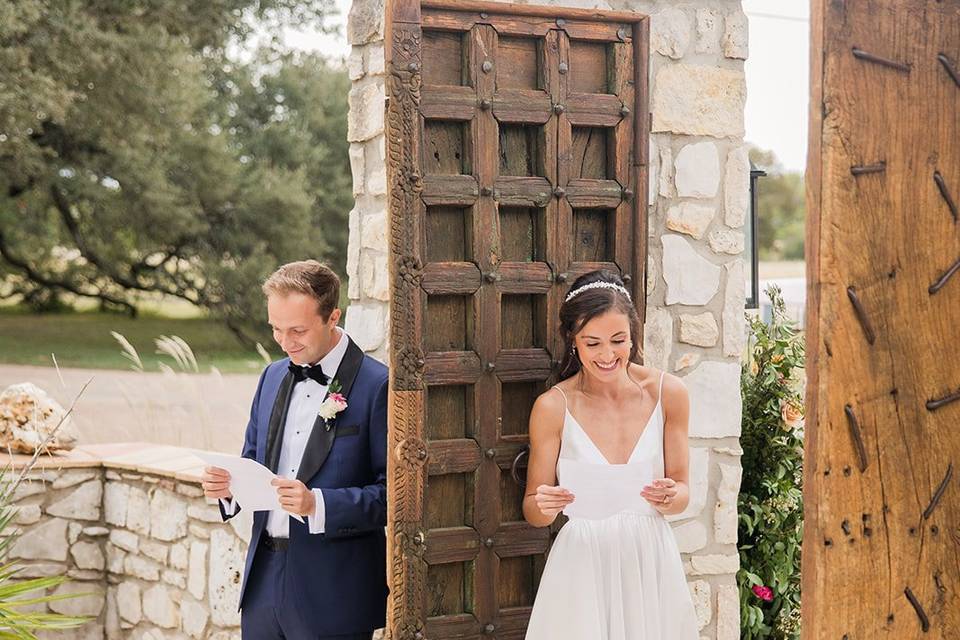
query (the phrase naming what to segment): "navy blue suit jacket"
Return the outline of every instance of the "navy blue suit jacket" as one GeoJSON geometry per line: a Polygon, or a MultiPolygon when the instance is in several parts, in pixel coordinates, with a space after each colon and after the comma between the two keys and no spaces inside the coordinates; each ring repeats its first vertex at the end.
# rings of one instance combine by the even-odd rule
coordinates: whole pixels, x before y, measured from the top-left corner
{"type": "MultiPolygon", "coordinates": [[[[296,605],[312,632],[318,635],[334,635],[364,632],[385,626],[386,588],[386,553],[384,529],[387,517],[386,494],[386,466],[388,370],[382,363],[365,355],[351,339],[335,379],[340,385],[349,405],[331,421],[329,431],[321,421],[314,425],[297,476],[308,487],[321,489],[325,505],[325,534],[310,534],[306,524],[290,519],[290,538],[285,571],[285,595],[299,599],[296,605]]],[[[268,453],[275,454],[281,440],[292,380],[288,375],[288,357],[269,365],[263,372],[253,401],[242,454],[270,467],[268,453]]],[[[257,543],[265,533],[268,511],[256,511],[239,603],[242,609],[248,577],[256,568],[256,556],[265,552],[257,543]]]]}

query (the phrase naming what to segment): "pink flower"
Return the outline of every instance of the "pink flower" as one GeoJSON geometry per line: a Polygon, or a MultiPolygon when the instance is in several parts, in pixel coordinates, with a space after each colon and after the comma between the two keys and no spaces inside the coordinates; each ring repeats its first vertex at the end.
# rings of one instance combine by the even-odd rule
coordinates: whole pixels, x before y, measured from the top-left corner
{"type": "Polygon", "coordinates": [[[328,395],[322,404],[319,410],[319,416],[325,420],[330,420],[335,417],[338,413],[346,409],[348,405],[346,399],[342,394],[336,392],[328,395]]]}
{"type": "Polygon", "coordinates": [[[754,585],[752,588],[753,593],[759,598],[764,601],[769,602],[773,600],[773,593],[772,589],[766,586],[754,585]]]}

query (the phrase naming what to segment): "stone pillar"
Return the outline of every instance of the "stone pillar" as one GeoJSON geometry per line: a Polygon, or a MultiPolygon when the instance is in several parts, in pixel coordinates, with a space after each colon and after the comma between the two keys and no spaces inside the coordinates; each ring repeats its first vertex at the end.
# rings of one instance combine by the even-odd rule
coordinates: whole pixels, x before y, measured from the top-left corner
{"type": "Polygon", "coordinates": [[[349,215],[349,241],[347,266],[349,306],[346,313],[345,329],[365,351],[386,363],[388,355],[388,311],[389,291],[387,223],[386,173],[384,123],[385,109],[384,0],[363,0],[353,3],[348,17],[347,36],[353,48],[348,60],[349,76],[352,82],[349,100],[348,135],[355,204],[349,215]]]}
{"type": "MultiPolygon", "coordinates": [[[[747,20],[737,0],[694,0],[674,7],[652,0],[542,0],[535,4],[634,11],[651,15],[650,105],[653,123],[650,147],[648,300],[644,351],[647,363],[682,376],[690,392],[691,500],[688,510],[672,519],[684,560],[703,638],[722,640],[739,639],[739,606],[735,575],[738,568],[737,537],[737,497],[741,475],[739,438],[741,417],[740,362],[744,344],[744,225],[749,204],[749,164],[743,140],[746,91],[743,64],[747,54],[747,20]]],[[[348,34],[353,50],[349,63],[351,81],[349,134],[356,204],[350,218],[348,330],[368,352],[386,361],[388,287],[384,147],[384,0],[355,0],[349,15],[348,34]]]]}

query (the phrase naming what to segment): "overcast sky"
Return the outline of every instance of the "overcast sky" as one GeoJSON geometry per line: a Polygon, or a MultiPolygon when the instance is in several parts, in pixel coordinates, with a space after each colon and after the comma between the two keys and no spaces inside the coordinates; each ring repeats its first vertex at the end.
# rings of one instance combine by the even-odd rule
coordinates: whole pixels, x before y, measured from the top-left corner
{"type": "MultiPolygon", "coordinates": [[[[788,171],[803,171],[806,162],[808,85],[809,4],[804,0],[743,0],[743,7],[750,21],[750,53],[745,65],[748,94],[746,109],[746,140],[760,147],[773,150],[788,171]]],[[[287,43],[303,50],[318,50],[334,58],[346,57],[350,49],[345,37],[345,24],[351,0],[335,0],[341,14],[330,21],[341,25],[340,34],[335,36],[318,36],[312,32],[289,31],[286,35],[287,43]]]]}

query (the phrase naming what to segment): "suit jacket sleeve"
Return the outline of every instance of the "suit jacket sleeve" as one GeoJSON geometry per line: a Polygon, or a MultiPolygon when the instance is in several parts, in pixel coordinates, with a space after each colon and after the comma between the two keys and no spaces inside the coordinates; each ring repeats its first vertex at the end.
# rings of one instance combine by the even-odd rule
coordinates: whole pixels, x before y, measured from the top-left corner
{"type": "MultiPolygon", "coordinates": [[[[252,402],[250,416],[246,430],[243,448],[241,454],[242,457],[256,459],[257,423],[258,410],[261,392],[269,365],[263,372],[261,376],[254,396],[252,402]]],[[[222,519],[225,521],[237,514],[242,509],[233,498],[227,503],[223,500],[218,501],[222,519]]]]}
{"type": "Polygon", "coordinates": [[[382,381],[374,398],[374,402],[370,412],[369,431],[369,453],[374,482],[363,487],[325,488],[321,489],[325,508],[325,538],[344,537],[386,527],[386,460],[387,438],[387,408],[389,377],[382,381]]]}

